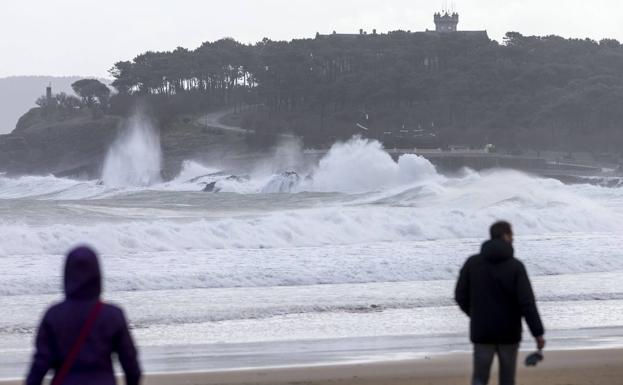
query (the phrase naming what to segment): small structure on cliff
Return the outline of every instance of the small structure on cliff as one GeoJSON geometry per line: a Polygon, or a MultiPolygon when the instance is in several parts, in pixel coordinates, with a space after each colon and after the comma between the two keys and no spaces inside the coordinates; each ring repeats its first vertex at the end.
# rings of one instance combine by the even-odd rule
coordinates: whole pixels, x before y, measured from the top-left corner
{"type": "MultiPolygon", "coordinates": [[[[469,31],[458,31],[459,15],[456,11],[444,10],[443,11],[434,13],[435,30],[430,30],[415,32],[408,31],[408,33],[421,34],[433,34],[431,35],[452,33],[475,37],[488,38],[487,30],[469,31]]],[[[376,28],[370,33],[361,28],[358,33],[339,33],[334,31],[330,34],[323,34],[317,33],[315,38],[326,38],[349,39],[378,36],[376,28]]]]}
{"type": "Polygon", "coordinates": [[[438,12],[434,14],[434,20],[436,28],[436,32],[444,33],[453,32],[457,32],[457,28],[459,21],[459,15],[457,12],[443,11],[442,13],[438,12]]]}

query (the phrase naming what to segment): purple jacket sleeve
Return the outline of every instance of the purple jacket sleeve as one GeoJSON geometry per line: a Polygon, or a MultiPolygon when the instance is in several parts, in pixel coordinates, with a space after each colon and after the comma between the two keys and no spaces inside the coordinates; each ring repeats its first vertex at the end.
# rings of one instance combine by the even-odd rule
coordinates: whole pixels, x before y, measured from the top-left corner
{"type": "Polygon", "coordinates": [[[42,382],[46,374],[52,365],[52,346],[53,342],[51,340],[52,336],[49,325],[47,321],[47,316],[44,317],[39,327],[35,343],[35,347],[36,351],[33,358],[33,362],[26,380],[26,385],[40,385],[42,382]]]}
{"type": "Polygon", "coordinates": [[[122,311],[120,314],[122,327],[117,335],[115,347],[122,367],[124,371],[127,385],[138,385],[142,374],[138,360],[138,354],[129,331],[128,324],[122,311]]]}

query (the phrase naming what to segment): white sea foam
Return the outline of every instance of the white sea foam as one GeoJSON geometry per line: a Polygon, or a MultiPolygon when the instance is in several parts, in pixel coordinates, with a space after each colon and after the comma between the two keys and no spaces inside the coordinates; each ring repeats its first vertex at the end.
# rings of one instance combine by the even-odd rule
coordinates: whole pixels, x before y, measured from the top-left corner
{"type": "Polygon", "coordinates": [[[249,193],[327,192],[337,192],[351,194],[386,190],[402,186],[408,186],[426,181],[439,180],[441,177],[430,162],[423,157],[412,154],[403,155],[396,161],[383,149],[380,143],[356,137],[346,142],[336,143],[316,165],[305,164],[300,155],[302,150],[296,143],[286,143],[277,149],[271,159],[249,170],[249,177],[241,181],[238,175],[228,180],[228,175],[207,175],[217,170],[191,162],[185,162],[180,176],[167,186],[184,190],[191,188],[197,189],[197,177],[202,184],[215,182],[218,192],[249,193]],[[227,183],[233,181],[237,183],[227,183]]]}
{"type": "Polygon", "coordinates": [[[302,186],[303,190],[330,192],[359,193],[383,190],[422,181],[435,179],[439,177],[433,165],[425,158],[412,154],[402,155],[396,163],[388,153],[383,150],[381,144],[375,141],[369,141],[356,137],[345,143],[338,143],[333,146],[325,157],[320,160],[319,165],[313,173],[313,177],[302,186]]]}
{"type": "MultiPolygon", "coordinates": [[[[184,161],[180,173],[168,184],[172,186],[176,186],[186,184],[192,184],[203,177],[215,174],[220,172],[219,168],[214,168],[206,166],[198,162],[192,161],[184,161]]],[[[193,190],[197,190],[194,187],[193,190]]]]}
{"type": "Polygon", "coordinates": [[[500,170],[480,173],[469,171],[458,177],[440,176],[426,159],[406,154],[396,162],[375,142],[355,139],[335,146],[321,161],[310,177],[304,178],[297,174],[233,176],[194,162],[186,162],[179,177],[170,182],[151,185],[148,190],[137,187],[113,188],[93,182],[83,182],[51,177],[26,177],[11,179],[0,175],[0,197],[6,199],[23,198],[36,199],[81,200],[79,205],[56,204],[38,207],[36,215],[53,219],[53,215],[65,215],[52,225],[34,226],[25,222],[14,204],[6,203],[5,221],[0,221],[0,253],[5,255],[60,254],[76,243],[89,242],[110,253],[121,253],[223,249],[301,247],[483,236],[488,225],[496,219],[510,219],[521,234],[616,232],[623,228],[621,190],[586,185],[568,186],[554,180],[535,177],[518,172],[500,170]],[[238,193],[303,191],[363,193],[341,200],[312,194],[298,197],[295,204],[282,203],[282,197],[259,194],[234,196],[206,193],[202,196],[187,196],[183,191],[199,191],[214,182],[217,191],[238,193]],[[100,205],[89,198],[105,199],[108,204],[100,205]],[[217,214],[227,204],[230,211],[217,214]],[[180,191],[177,199],[170,198],[176,191],[180,191]]]}
{"type": "Polygon", "coordinates": [[[172,181],[149,186],[112,188],[92,181],[84,182],[50,177],[0,178],[0,256],[61,255],[75,244],[88,242],[109,255],[130,255],[168,252],[183,253],[225,250],[240,253],[245,250],[317,247],[323,248],[350,247],[374,243],[483,238],[490,223],[500,218],[513,222],[517,233],[525,236],[549,234],[617,234],[623,227],[623,204],[620,189],[583,185],[566,185],[554,180],[535,177],[520,172],[499,170],[479,173],[468,170],[456,177],[441,176],[425,158],[407,155],[395,161],[375,142],[355,139],[334,146],[308,177],[290,173],[274,175],[261,172],[236,176],[193,162],[186,162],[179,176],[172,181]],[[187,193],[201,190],[211,182],[222,192],[236,192],[240,194],[187,193]],[[309,193],[284,196],[258,193],[262,192],[313,191],[309,193]],[[323,194],[336,190],[339,194],[323,194]]]}
{"type": "MultiPolygon", "coordinates": [[[[440,175],[426,159],[410,154],[394,160],[377,143],[356,138],[336,145],[316,164],[304,164],[295,143],[277,150],[272,160],[236,172],[191,161],[185,162],[178,177],[166,182],[159,181],[146,156],[137,158],[139,172],[126,173],[120,162],[106,184],[47,176],[11,178],[0,174],[0,294],[6,311],[0,315],[0,340],[9,342],[9,348],[28,346],[43,308],[61,296],[63,255],[76,244],[88,243],[100,251],[106,297],[124,306],[138,333],[149,334],[153,344],[195,343],[198,329],[208,341],[254,341],[258,336],[249,325],[266,339],[293,338],[327,338],[336,327],[344,328],[337,336],[424,333],[452,333],[467,323],[452,302],[452,290],[459,268],[467,256],[477,252],[491,222],[500,218],[511,221],[518,236],[515,243],[516,254],[527,265],[550,327],[589,327],[621,324],[610,316],[620,311],[623,294],[619,284],[623,265],[620,250],[623,210],[623,189],[584,185],[565,185],[557,181],[506,170],[479,172],[467,170],[453,177],[440,175]],[[282,332],[289,322],[297,331],[282,332]],[[209,186],[220,193],[199,192],[209,186]],[[415,328],[412,319],[421,320],[415,328]]],[[[116,162],[130,155],[133,140],[120,141],[116,162]]]]}
{"type": "MultiPolygon", "coordinates": [[[[102,259],[107,291],[175,290],[179,289],[294,286],[420,281],[454,280],[464,259],[479,250],[481,239],[474,238],[431,241],[369,243],[343,246],[331,245],[308,247],[286,247],[271,249],[216,249],[167,252],[104,253],[102,259]]],[[[615,256],[622,237],[607,235],[568,234],[518,238],[516,245],[517,256],[525,262],[532,276],[547,276],[601,272],[610,272],[617,278],[617,271],[623,271],[623,259],[615,256]]],[[[9,255],[0,258],[4,266],[10,267],[10,274],[0,275],[0,295],[16,295],[58,293],[61,289],[62,255],[9,255]],[[24,277],[34,277],[25,282],[24,277]]],[[[584,284],[574,288],[572,298],[579,298],[580,294],[599,300],[602,289],[587,290],[584,284]]],[[[614,284],[609,290],[603,291],[604,299],[623,298],[622,289],[614,284]]],[[[561,287],[556,300],[563,300],[573,292],[561,287]]]]}
{"type": "Polygon", "coordinates": [[[349,194],[377,193],[381,196],[391,196],[398,192],[416,188],[419,194],[430,193],[443,194],[442,190],[456,186],[481,188],[481,192],[489,196],[504,196],[515,190],[520,196],[526,188],[532,192],[527,198],[549,203],[550,199],[540,199],[538,193],[546,193],[552,189],[564,195],[586,192],[599,196],[618,194],[619,188],[611,189],[587,185],[565,186],[561,183],[516,172],[497,171],[481,173],[466,170],[461,176],[450,178],[440,175],[426,158],[412,154],[407,154],[394,161],[378,142],[355,138],[347,142],[335,144],[317,165],[306,165],[294,155],[293,144],[288,144],[285,149],[277,150],[272,160],[235,173],[193,161],[185,161],[178,176],[167,182],[160,182],[160,157],[158,140],[149,125],[136,116],[129,129],[110,150],[103,173],[104,186],[94,181],[78,181],[50,176],[38,177],[32,176],[13,178],[0,175],[0,199],[31,198],[56,199],[89,199],[131,194],[143,191],[202,191],[209,183],[214,183],[215,191],[243,194],[317,192],[333,192],[349,194]]]}
{"type": "Polygon", "coordinates": [[[11,178],[0,175],[0,199],[40,198],[39,199],[53,198],[61,196],[73,195],[82,196],[91,196],[96,195],[103,190],[97,187],[93,181],[84,182],[63,178],[57,178],[53,176],[24,176],[11,178]]]}
{"type": "MultiPolygon", "coordinates": [[[[18,221],[0,223],[0,254],[61,254],[74,243],[89,242],[110,253],[222,249],[299,247],[451,238],[481,237],[490,223],[501,218],[511,220],[520,234],[615,232],[622,228],[620,209],[608,208],[608,201],[593,200],[556,181],[535,178],[519,173],[507,171],[487,174],[470,174],[464,177],[425,184],[395,193],[368,194],[346,203],[327,201],[328,206],[281,210],[279,199],[250,201],[244,196],[229,198],[251,206],[272,204],[275,209],[257,213],[212,215],[217,200],[208,206],[200,199],[179,207],[159,206],[160,193],[156,191],[141,197],[140,203],[152,208],[124,207],[118,210],[107,206],[90,206],[85,200],[79,208],[70,208],[76,217],[67,217],[52,226],[31,226],[18,221]],[[147,214],[143,217],[131,214],[140,209],[147,214]],[[170,219],[151,219],[150,212],[156,217],[161,216],[170,219]],[[112,219],[102,218],[106,212],[112,219]]],[[[314,202],[320,198],[312,194],[307,200],[314,202]]]]}

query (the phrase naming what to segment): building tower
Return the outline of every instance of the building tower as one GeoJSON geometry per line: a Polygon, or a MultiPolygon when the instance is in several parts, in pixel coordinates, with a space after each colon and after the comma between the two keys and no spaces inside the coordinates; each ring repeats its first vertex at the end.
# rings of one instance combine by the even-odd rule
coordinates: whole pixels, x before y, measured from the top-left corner
{"type": "Polygon", "coordinates": [[[46,101],[48,106],[51,105],[52,99],[52,86],[50,82],[49,84],[46,88],[46,101]]]}
{"type": "Polygon", "coordinates": [[[439,12],[434,14],[434,20],[436,27],[436,31],[442,33],[455,32],[457,31],[457,27],[459,20],[459,14],[456,12],[451,12],[446,10],[446,11],[439,12]]]}

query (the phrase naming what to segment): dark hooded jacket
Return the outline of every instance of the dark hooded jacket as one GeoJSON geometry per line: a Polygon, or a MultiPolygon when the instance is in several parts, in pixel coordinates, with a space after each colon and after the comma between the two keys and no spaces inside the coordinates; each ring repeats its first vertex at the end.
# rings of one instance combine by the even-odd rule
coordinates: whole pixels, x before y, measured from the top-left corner
{"type": "MultiPolygon", "coordinates": [[[[25,385],[40,385],[49,369],[53,369],[56,376],[73,346],[89,315],[99,299],[101,291],[101,276],[97,257],[93,251],[85,247],[81,247],[74,250],[68,255],[65,267],[64,284],[66,299],[48,309],[43,318],[36,339],[36,351],[27,380],[25,385]]],[[[117,353],[124,371],[127,385],[137,385],[142,374],[137,359],[137,352],[134,346],[123,311],[114,305],[104,304],[101,309],[85,342],[62,385],[112,385],[116,383],[111,358],[112,353],[117,353]]]]}
{"type": "Polygon", "coordinates": [[[526,320],[532,335],[538,337],[544,335],[544,329],[539,315],[530,281],[523,263],[513,257],[514,252],[511,244],[502,240],[495,239],[485,242],[482,246],[480,254],[470,257],[461,270],[455,293],[455,299],[460,307],[470,318],[470,333],[472,342],[482,344],[511,344],[520,343],[522,336],[522,316],[526,320]]]}

